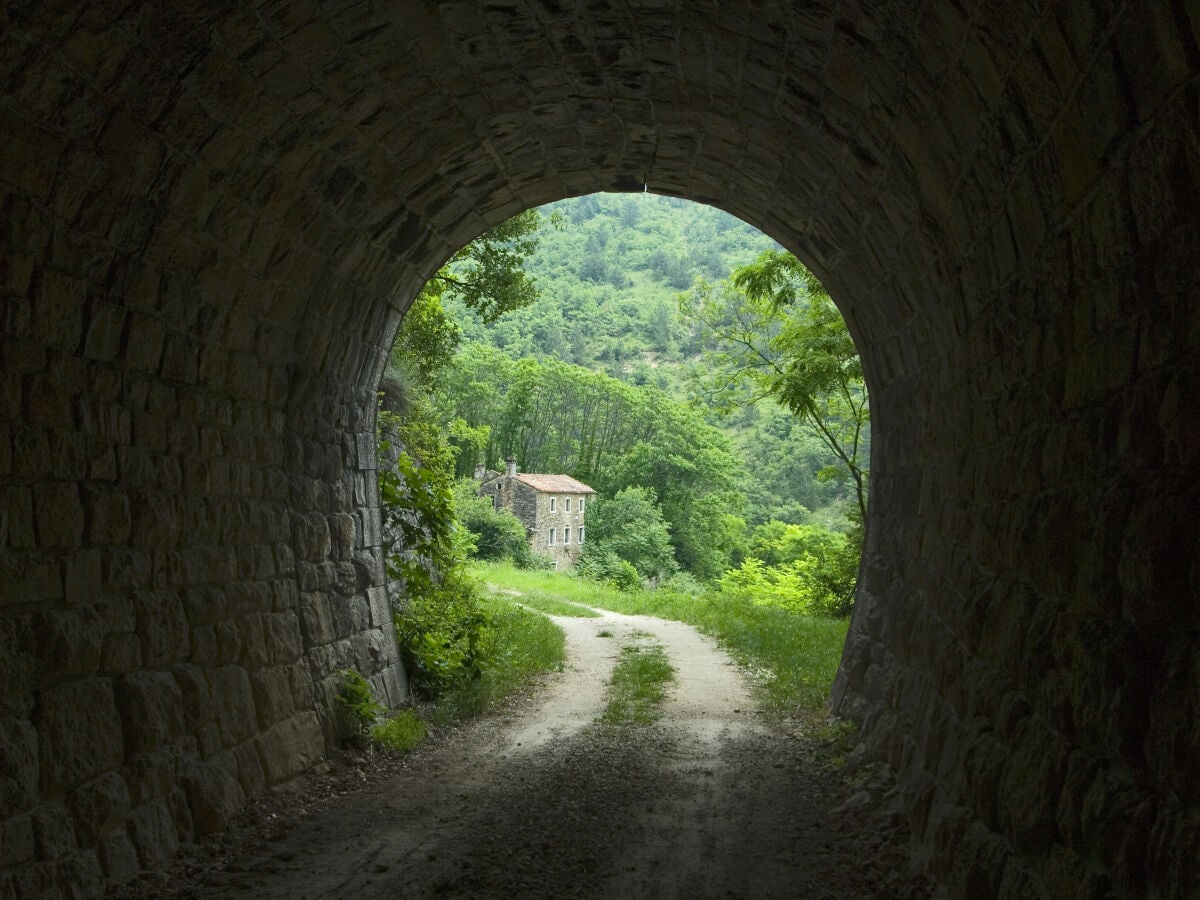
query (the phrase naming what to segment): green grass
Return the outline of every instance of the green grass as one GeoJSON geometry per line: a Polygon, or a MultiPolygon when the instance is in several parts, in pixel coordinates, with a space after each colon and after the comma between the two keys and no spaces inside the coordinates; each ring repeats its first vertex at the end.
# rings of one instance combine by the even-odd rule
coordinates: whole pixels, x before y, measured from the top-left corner
{"type": "Polygon", "coordinates": [[[797,710],[819,711],[824,708],[845,640],[849,620],[808,616],[714,593],[695,597],[665,590],[624,593],[563,573],[525,573],[508,566],[491,565],[479,568],[479,576],[499,587],[520,590],[531,574],[539,577],[539,589],[594,606],[629,614],[643,614],[686,622],[715,637],[737,660],[755,674],[763,710],[773,716],[785,716],[797,710]]]}
{"type": "Polygon", "coordinates": [[[562,600],[545,593],[537,592],[511,598],[517,602],[533,608],[548,615],[568,617],[595,618],[601,615],[594,610],[568,601],[562,600]]]}
{"type": "Polygon", "coordinates": [[[661,644],[634,642],[622,646],[620,657],[614,669],[606,709],[599,719],[603,724],[617,726],[650,725],[660,717],[662,702],[666,695],[667,686],[674,678],[674,671],[661,644]]]}
{"type": "MultiPolygon", "coordinates": [[[[471,562],[470,569],[472,574],[493,589],[502,589],[519,592],[520,596],[514,599],[540,609],[539,602],[579,604],[585,606],[601,605],[597,600],[610,593],[609,589],[599,584],[553,571],[521,570],[507,563],[471,562]]],[[[593,612],[584,611],[572,613],[577,616],[595,616],[593,612]]]]}
{"type": "Polygon", "coordinates": [[[373,727],[370,732],[370,739],[389,751],[400,753],[409,751],[420,745],[426,737],[426,724],[414,711],[405,709],[380,724],[373,727]]]}
{"type": "Polygon", "coordinates": [[[506,696],[519,690],[532,678],[540,674],[561,669],[565,658],[564,637],[562,630],[542,614],[518,606],[512,598],[494,595],[485,598],[481,603],[490,616],[491,624],[484,634],[480,647],[484,662],[480,678],[450,688],[438,698],[432,713],[435,722],[441,723],[477,715],[506,696]]]}

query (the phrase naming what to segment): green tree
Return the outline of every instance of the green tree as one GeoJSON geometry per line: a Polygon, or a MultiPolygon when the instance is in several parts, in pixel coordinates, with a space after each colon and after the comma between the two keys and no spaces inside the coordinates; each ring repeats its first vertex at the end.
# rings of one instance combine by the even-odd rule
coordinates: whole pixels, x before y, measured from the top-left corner
{"type": "Polygon", "coordinates": [[[525,270],[525,262],[536,248],[543,219],[539,211],[530,209],[501,224],[465,246],[428,281],[406,314],[396,338],[389,362],[395,376],[411,391],[414,384],[427,390],[432,387],[436,375],[446,367],[462,343],[462,328],[445,309],[445,302],[450,296],[460,305],[472,311],[487,325],[506,313],[529,306],[538,296],[536,286],[525,270]]]}
{"type": "Polygon", "coordinates": [[[760,254],[755,263],[735,270],[730,283],[699,285],[680,301],[681,311],[699,327],[707,350],[697,379],[705,396],[716,406],[726,410],[767,397],[775,399],[811,428],[834,456],[854,487],[858,522],[866,522],[868,462],[865,452],[869,426],[869,406],[860,359],[844,320],[819,282],[796,257],[785,251],[768,250],[760,254]]]}
{"type": "Polygon", "coordinates": [[[588,506],[586,517],[588,537],[584,552],[594,554],[609,551],[632,565],[643,578],[655,578],[668,576],[677,570],[667,523],[652,491],[639,487],[627,487],[610,500],[598,499],[588,506]]]}
{"type": "MultiPolygon", "coordinates": [[[[500,224],[464,247],[430,280],[425,290],[435,292],[440,296],[447,291],[453,291],[464,305],[478,315],[485,324],[491,324],[506,313],[531,305],[539,297],[536,285],[527,273],[526,262],[538,245],[538,233],[545,221],[537,209],[530,209],[500,224]]],[[[557,225],[559,218],[551,217],[551,224],[557,225]]]]}
{"type": "Polygon", "coordinates": [[[491,560],[509,559],[521,566],[531,554],[524,527],[518,519],[507,509],[495,508],[491,498],[480,496],[477,490],[478,483],[472,478],[462,478],[457,481],[454,488],[454,501],[458,522],[474,536],[470,556],[478,559],[491,560]]]}

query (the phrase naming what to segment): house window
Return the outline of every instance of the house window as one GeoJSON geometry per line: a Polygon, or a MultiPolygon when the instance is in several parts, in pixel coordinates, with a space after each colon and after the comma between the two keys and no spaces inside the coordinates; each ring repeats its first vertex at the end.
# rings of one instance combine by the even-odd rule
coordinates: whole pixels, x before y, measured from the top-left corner
{"type": "Polygon", "coordinates": [[[578,526],[578,543],[581,544],[584,542],[584,526],[578,526]]]}
{"type": "Polygon", "coordinates": [[[552,496],[549,500],[549,512],[555,512],[556,508],[556,498],[552,496]]]}
{"type": "Polygon", "coordinates": [[[578,512],[582,514],[585,510],[585,498],[580,497],[578,504],[578,512]]]}
{"type": "Polygon", "coordinates": [[[555,544],[556,528],[551,527],[548,532],[548,545],[552,546],[555,544]]]}
{"type": "Polygon", "coordinates": [[[571,533],[571,529],[569,527],[565,527],[563,535],[563,544],[570,544],[571,533]]]}
{"type": "Polygon", "coordinates": [[[566,497],[565,500],[565,511],[570,513],[571,509],[571,497],[566,497]]]}

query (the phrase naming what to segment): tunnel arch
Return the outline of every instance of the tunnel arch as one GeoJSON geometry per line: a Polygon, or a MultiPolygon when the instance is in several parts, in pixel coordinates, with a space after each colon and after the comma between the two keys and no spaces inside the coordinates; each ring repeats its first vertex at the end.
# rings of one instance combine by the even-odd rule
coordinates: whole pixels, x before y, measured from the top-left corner
{"type": "Polygon", "coordinates": [[[339,667],[361,667],[389,701],[403,696],[373,530],[373,401],[388,340],[422,281],[458,246],[521,209],[596,190],[655,190],[723,207],[798,252],[847,308],[875,402],[871,543],[834,704],[864,720],[868,748],[897,768],[912,829],[952,892],[983,885],[998,895],[1184,895],[1197,876],[1200,734],[1197,539],[1197,311],[1197,16],[1188,4],[923,3],[753,4],[618,2],[570,7],[543,1],[213,3],[6,4],[0,16],[0,210],[2,569],[0,741],[4,759],[0,884],[30,891],[69,884],[89,892],[168,858],[176,841],[219,826],[250,796],[315,764],[331,741],[330,686],[339,667]]]}

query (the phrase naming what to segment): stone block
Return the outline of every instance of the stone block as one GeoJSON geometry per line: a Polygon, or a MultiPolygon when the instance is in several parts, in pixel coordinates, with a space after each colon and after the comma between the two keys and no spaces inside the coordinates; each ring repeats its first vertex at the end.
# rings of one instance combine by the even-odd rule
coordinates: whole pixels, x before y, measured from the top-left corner
{"type": "Polygon", "coordinates": [[[216,630],[214,626],[200,626],[192,628],[190,632],[191,642],[191,648],[190,661],[201,666],[207,666],[217,662],[218,658],[216,630]]]}
{"type": "Polygon", "coordinates": [[[84,357],[104,361],[113,361],[121,351],[126,313],[123,307],[108,302],[94,302],[92,307],[84,345],[84,357]]]}
{"type": "Polygon", "coordinates": [[[56,804],[43,804],[32,814],[38,858],[44,859],[60,860],[72,854],[76,849],[75,833],[72,819],[65,808],[56,804]]]}
{"type": "Polygon", "coordinates": [[[119,768],[125,756],[121,723],[113,693],[112,683],[108,679],[94,678],[44,689],[40,692],[36,724],[39,736],[40,767],[43,790],[51,791],[69,788],[103,772],[119,768]]]}
{"type": "Polygon", "coordinates": [[[184,779],[184,783],[195,831],[198,835],[208,834],[221,830],[245,802],[246,796],[237,778],[237,764],[232,754],[227,752],[190,768],[184,779]]]}
{"type": "Polygon", "coordinates": [[[122,716],[126,746],[131,752],[140,753],[152,751],[172,742],[183,734],[185,725],[182,693],[172,673],[157,671],[131,672],[116,681],[116,701],[122,716]]]}
{"type": "Polygon", "coordinates": [[[265,729],[292,714],[294,709],[289,668],[264,668],[254,673],[251,678],[259,725],[265,729]]]}
{"type": "Polygon", "coordinates": [[[134,606],[143,664],[149,667],[156,667],[187,659],[189,646],[189,629],[180,596],[171,590],[140,591],[134,595],[134,606]]]}
{"type": "Polygon", "coordinates": [[[65,897],[56,883],[56,864],[49,862],[42,862],[32,865],[27,865],[17,870],[12,882],[15,900],[26,900],[26,898],[37,898],[37,900],[61,900],[65,897]]]}
{"type": "Polygon", "coordinates": [[[182,747],[171,747],[153,752],[129,754],[122,772],[128,786],[131,806],[135,808],[167,797],[176,786],[179,756],[188,754],[186,741],[182,747]]]}
{"type": "Polygon", "coordinates": [[[286,544],[277,543],[274,547],[275,561],[276,572],[281,575],[291,575],[296,571],[296,567],[294,555],[292,548],[286,544]]]}
{"type": "Polygon", "coordinates": [[[207,587],[186,588],[181,593],[181,599],[187,620],[192,627],[193,635],[197,626],[211,625],[225,618],[227,612],[226,593],[221,588],[207,587]]]}
{"type": "Polygon", "coordinates": [[[35,614],[29,617],[29,631],[31,638],[31,649],[42,677],[57,680],[67,677],[76,677],[96,674],[100,666],[104,623],[95,607],[85,606],[78,609],[35,614]]]}
{"type": "Polygon", "coordinates": [[[96,846],[102,833],[126,819],[130,809],[130,797],[127,785],[121,775],[115,772],[109,772],[83,784],[66,796],[66,803],[74,818],[77,838],[83,846],[96,846]]]}
{"type": "Polygon", "coordinates": [[[126,827],[123,824],[110,830],[99,838],[97,849],[98,859],[108,881],[113,884],[119,884],[128,881],[137,875],[141,868],[137,853],[126,827]]]}
{"type": "Polygon", "coordinates": [[[316,561],[327,559],[331,549],[331,538],[327,522],[324,517],[317,514],[306,514],[292,513],[291,520],[293,546],[298,557],[305,560],[316,561]]]}
{"type": "Polygon", "coordinates": [[[217,659],[224,663],[237,662],[242,655],[242,640],[240,631],[237,622],[226,620],[217,624],[215,630],[217,659]]]}
{"type": "Polygon", "coordinates": [[[347,514],[337,514],[327,518],[328,528],[331,536],[333,553],[337,559],[345,560],[350,558],[356,548],[357,534],[354,518],[347,514]]]}
{"type": "Polygon", "coordinates": [[[123,491],[110,486],[90,484],[83,487],[84,505],[87,511],[87,540],[89,544],[100,547],[120,546],[127,542],[131,534],[132,522],[128,495],[123,491]]]}
{"type": "Polygon", "coordinates": [[[38,544],[43,547],[68,547],[78,545],[83,539],[85,515],[78,488],[74,484],[44,483],[33,486],[33,498],[38,544]]]}
{"type": "Polygon", "coordinates": [[[123,589],[139,589],[148,587],[152,579],[152,559],[151,554],[137,550],[113,551],[104,554],[102,558],[103,579],[107,587],[118,590],[123,589]]]}
{"type": "Polygon", "coordinates": [[[6,589],[3,601],[9,603],[33,604],[63,598],[63,585],[61,569],[56,558],[43,554],[15,552],[0,556],[0,576],[6,589]]]}
{"type": "Polygon", "coordinates": [[[402,666],[398,662],[386,667],[379,675],[384,689],[383,698],[389,708],[398,708],[406,704],[410,699],[406,674],[402,666]]]}
{"type": "Polygon", "coordinates": [[[257,726],[252,689],[248,674],[243,668],[232,664],[208,672],[208,677],[210,692],[225,745],[232,746],[248,739],[256,732],[257,726]]]}
{"type": "Polygon", "coordinates": [[[232,753],[237,765],[238,780],[246,796],[254,796],[262,792],[267,783],[262,764],[255,742],[249,740],[233,749],[232,753]]]}
{"type": "Polygon", "coordinates": [[[139,494],[132,505],[132,535],[134,544],[139,547],[163,549],[175,547],[179,543],[181,522],[179,499],[175,495],[154,491],[147,491],[139,494]]]}
{"type": "Polygon", "coordinates": [[[263,616],[264,630],[271,661],[277,664],[292,663],[302,655],[303,647],[299,618],[294,611],[287,610],[263,616]]]}
{"type": "Polygon", "coordinates": [[[179,847],[179,843],[175,825],[165,801],[159,800],[141,807],[132,812],[128,821],[129,836],[135,849],[142,868],[154,868],[163,864],[173,858],[179,847]]]}
{"type": "Polygon", "coordinates": [[[215,713],[208,682],[202,669],[193,664],[182,664],[173,668],[172,672],[181,694],[185,718],[191,731],[212,719],[215,713]]]}
{"type": "Polygon", "coordinates": [[[67,604],[78,605],[99,600],[103,589],[102,578],[102,555],[100,550],[85,550],[72,554],[67,561],[64,582],[64,594],[67,604]]]}
{"type": "Polygon", "coordinates": [[[276,784],[298,774],[324,757],[325,751],[325,741],[319,720],[315,712],[307,711],[277,724],[256,738],[255,742],[268,783],[276,784]]]}
{"type": "Polygon", "coordinates": [[[33,503],[33,493],[28,487],[13,487],[4,492],[4,503],[8,516],[8,546],[15,548],[31,548],[37,546],[34,528],[33,503]]]}
{"type": "Polygon", "coordinates": [[[33,819],[31,815],[22,815],[0,821],[0,867],[14,866],[32,859],[34,855],[36,846],[33,819]]]}
{"type": "Polygon", "coordinates": [[[370,614],[370,623],[372,627],[383,627],[392,625],[392,616],[386,588],[382,586],[375,586],[368,588],[367,592],[370,614]]]}
{"type": "Polygon", "coordinates": [[[241,645],[241,652],[238,662],[247,669],[257,669],[269,663],[270,659],[264,627],[264,616],[257,614],[243,616],[236,621],[241,645]]]}
{"type": "Polygon", "coordinates": [[[31,723],[22,719],[11,717],[0,719],[0,809],[16,812],[27,809],[34,803],[37,793],[39,771],[38,766],[38,741],[37,734],[31,723]]]}
{"type": "Polygon", "coordinates": [[[97,857],[93,852],[79,851],[57,862],[56,867],[57,883],[66,897],[79,898],[100,896],[105,891],[104,874],[97,857]]]}
{"type": "Polygon", "coordinates": [[[105,637],[101,657],[101,671],[107,674],[119,674],[132,671],[141,667],[142,663],[141,648],[141,643],[136,634],[110,634],[105,637]]]}

